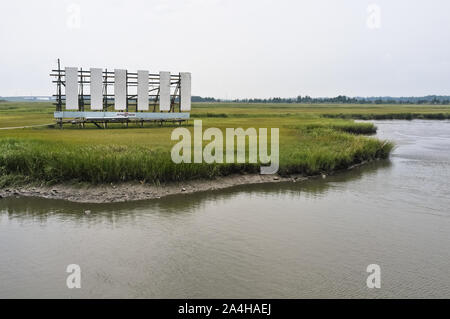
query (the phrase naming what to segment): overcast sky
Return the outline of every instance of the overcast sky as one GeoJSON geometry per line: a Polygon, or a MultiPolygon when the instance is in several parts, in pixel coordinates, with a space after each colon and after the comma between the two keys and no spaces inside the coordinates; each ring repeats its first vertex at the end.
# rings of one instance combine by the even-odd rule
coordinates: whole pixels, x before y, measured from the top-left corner
{"type": "Polygon", "coordinates": [[[193,94],[223,98],[261,97],[309,95],[314,96],[335,96],[341,94],[352,96],[417,96],[431,94],[450,95],[450,0],[412,1],[317,0],[313,1],[261,0],[130,0],[80,1],[42,0],[38,1],[2,0],[0,4],[0,95],[49,95],[55,93],[48,74],[59,56],[63,66],[125,68],[131,71],[146,69],[156,72],[163,70],[174,72],[192,71],[193,94]]]}

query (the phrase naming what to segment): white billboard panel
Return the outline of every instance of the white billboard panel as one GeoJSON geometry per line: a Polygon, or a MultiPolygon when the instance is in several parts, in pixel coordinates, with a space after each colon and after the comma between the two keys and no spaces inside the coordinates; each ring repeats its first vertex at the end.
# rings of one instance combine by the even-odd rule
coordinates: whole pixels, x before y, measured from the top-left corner
{"type": "Polygon", "coordinates": [[[78,68],[76,67],[66,67],[65,70],[65,85],[66,105],[66,109],[69,110],[77,110],[79,109],[78,92],[78,68]]]}
{"type": "Polygon", "coordinates": [[[127,78],[126,80],[127,71],[122,69],[115,69],[114,82],[114,86],[115,104],[114,106],[115,110],[126,110],[127,94],[127,78]]]}
{"type": "Polygon", "coordinates": [[[187,72],[182,72],[181,74],[180,72],[181,89],[180,96],[181,94],[180,103],[180,107],[181,111],[190,111],[191,109],[191,73],[187,72]]]}
{"type": "Polygon", "coordinates": [[[103,86],[102,69],[98,68],[91,68],[90,71],[90,92],[91,106],[91,110],[103,110],[103,86]]]}
{"type": "Polygon", "coordinates": [[[169,111],[170,109],[170,72],[160,72],[160,92],[159,106],[160,104],[159,110],[162,111],[169,111]]]}
{"type": "Polygon", "coordinates": [[[138,70],[138,79],[137,96],[138,94],[137,101],[137,107],[138,111],[148,111],[149,109],[149,71],[142,70],[138,70]]]}

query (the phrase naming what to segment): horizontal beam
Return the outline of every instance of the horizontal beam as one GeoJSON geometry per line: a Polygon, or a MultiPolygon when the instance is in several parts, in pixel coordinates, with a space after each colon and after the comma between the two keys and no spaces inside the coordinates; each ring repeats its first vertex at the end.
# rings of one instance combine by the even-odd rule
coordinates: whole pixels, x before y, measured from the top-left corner
{"type": "MultiPolygon", "coordinates": [[[[61,69],[60,71],[56,70],[52,70],[53,73],[50,74],[50,76],[57,76],[61,75],[62,77],[65,73],[65,69],[61,69]]],[[[87,70],[78,70],[78,74],[83,74],[83,76],[89,76],[91,71],[87,70]]],[[[108,77],[114,77],[114,71],[102,71],[103,75],[108,75],[108,77]]],[[[159,74],[151,73],[150,72],[149,77],[154,78],[159,78],[159,74]]],[[[132,76],[137,77],[137,73],[135,72],[127,72],[128,76],[132,76]]],[[[174,73],[170,75],[173,78],[180,78],[179,74],[174,73]]]]}
{"type": "Polygon", "coordinates": [[[60,119],[65,118],[83,118],[89,120],[97,119],[100,120],[130,119],[155,120],[186,120],[190,118],[190,113],[186,112],[172,112],[168,113],[158,112],[100,112],[88,111],[84,112],[78,111],[64,111],[60,112],[54,112],[54,118],[60,119]]]}

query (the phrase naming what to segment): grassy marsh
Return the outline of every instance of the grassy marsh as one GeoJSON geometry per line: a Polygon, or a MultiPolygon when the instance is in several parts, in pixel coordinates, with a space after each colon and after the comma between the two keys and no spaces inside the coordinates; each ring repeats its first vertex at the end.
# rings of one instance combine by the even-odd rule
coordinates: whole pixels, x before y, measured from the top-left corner
{"type": "MultiPolygon", "coordinates": [[[[159,127],[153,124],[143,128],[131,127],[125,129],[118,125],[106,130],[97,129],[93,125],[83,129],[67,126],[62,130],[46,127],[5,130],[0,130],[0,186],[15,184],[36,183],[48,184],[69,182],[104,183],[127,181],[137,181],[156,184],[168,182],[228,175],[232,173],[259,173],[259,164],[174,164],[170,158],[170,149],[176,142],[169,139],[174,126],[159,127]]],[[[194,104],[191,117],[203,120],[203,127],[217,127],[223,130],[228,127],[256,127],[280,127],[280,175],[297,174],[312,175],[342,169],[364,161],[387,157],[393,145],[361,134],[372,134],[377,130],[372,123],[356,123],[351,118],[356,114],[400,114],[404,113],[425,114],[449,114],[450,107],[359,106],[349,105],[336,106],[322,105],[307,106],[303,105],[194,104]]],[[[53,106],[49,103],[0,103],[0,127],[52,123],[53,106]]],[[[192,121],[187,129],[193,130],[192,121]]]]}

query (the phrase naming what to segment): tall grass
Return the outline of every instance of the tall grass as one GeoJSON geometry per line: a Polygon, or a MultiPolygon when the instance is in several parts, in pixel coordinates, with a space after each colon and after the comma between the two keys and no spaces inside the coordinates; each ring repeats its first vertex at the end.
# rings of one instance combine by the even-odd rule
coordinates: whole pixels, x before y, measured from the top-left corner
{"type": "MultiPolygon", "coordinates": [[[[243,164],[190,164],[186,163],[178,164],[173,163],[167,150],[150,148],[136,145],[127,146],[117,145],[78,145],[37,140],[8,138],[0,141],[0,186],[17,183],[40,183],[85,182],[94,184],[115,182],[138,181],[156,184],[168,182],[228,175],[234,173],[258,173],[260,165],[247,163],[243,164]]],[[[344,133],[331,128],[298,130],[298,137],[294,143],[292,141],[280,142],[280,175],[295,173],[309,175],[345,168],[356,163],[377,158],[386,158],[393,145],[378,140],[344,133]]]]}
{"type": "Polygon", "coordinates": [[[402,112],[398,113],[387,113],[383,114],[369,113],[348,113],[326,114],[322,114],[323,117],[328,118],[354,119],[369,120],[391,120],[396,119],[403,120],[424,119],[441,120],[450,119],[450,113],[428,113],[406,112],[402,112]]]}
{"type": "Polygon", "coordinates": [[[328,127],[333,129],[339,131],[355,134],[363,134],[367,135],[371,134],[375,134],[377,130],[376,126],[372,123],[365,123],[343,122],[337,122],[339,123],[325,124],[316,123],[312,124],[309,124],[304,127],[309,130],[313,130],[319,128],[324,128],[328,127]]]}
{"type": "MultiPolygon", "coordinates": [[[[174,164],[170,157],[171,142],[170,135],[173,127],[165,126],[161,128],[149,125],[145,128],[136,128],[99,130],[91,126],[85,129],[66,127],[62,130],[48,128],[0,130],[0,186],[24,183],[51,183],[78,182],[95,184],[128,181],[137,181],[156,184],[168,182],[228,175],[234,173],[259,173],[260,164],[174,164]]],[[[360,135],[376,133],[376,127],[370,123],[356,123],[348,119],[420,118],[422,113],[424,118],[449,118],[448,108],[431,106],[411,107],[390,106],[374,107],[351,105],[297,105],[195,104],[191,116],[203,120],[203,127],[218,127],[223,130],[228,127],[276,127],[280,128],[280,164],[279,175],[296,174],[312,175],[342,169],[364,161],[388,157],[393,144],[360,135]]],[[[1,103],[0,108],[0,127],[49,123],[53,121],[52,113],[55,108],[49,103],[1,103]]],[[[187,125],[188,129],[192,131],[192,125],[187,125]]]]}

